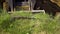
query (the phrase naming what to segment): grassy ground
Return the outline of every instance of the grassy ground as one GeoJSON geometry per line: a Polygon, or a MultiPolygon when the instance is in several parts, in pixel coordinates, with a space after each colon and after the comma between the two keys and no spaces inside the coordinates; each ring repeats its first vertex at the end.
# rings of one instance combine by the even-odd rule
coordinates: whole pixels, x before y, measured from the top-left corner
{"type": "Polygon", "coordinates": [[[56,16],[54,19],[49,16],[49,15],[41,13],[35,14],[30,13],[32,12],[16,12],[12,14],[11,15],[7,13],[0,13],[0,34],[60,34],[60,20],[59,22],[60,18],[56,18],[56,16]],[[26,19],[21,18],[17,18],[13,16],[17,16],[20,17],[18,16],[26,17],[26,19]],[[31,19],[28,19],[29,18],[31,19]],[[33,18],[34,18],[34,19],[33,20],[33,18]]]}

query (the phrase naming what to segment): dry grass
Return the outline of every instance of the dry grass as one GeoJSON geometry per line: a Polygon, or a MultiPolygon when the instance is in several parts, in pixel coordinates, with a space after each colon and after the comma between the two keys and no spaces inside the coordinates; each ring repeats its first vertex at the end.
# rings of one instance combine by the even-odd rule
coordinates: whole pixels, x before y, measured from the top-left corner
{"type": "Polygon", "coordinates": [[[60,6],[60,0],[50,0],[55,3],[59,6],[60,6]]]}

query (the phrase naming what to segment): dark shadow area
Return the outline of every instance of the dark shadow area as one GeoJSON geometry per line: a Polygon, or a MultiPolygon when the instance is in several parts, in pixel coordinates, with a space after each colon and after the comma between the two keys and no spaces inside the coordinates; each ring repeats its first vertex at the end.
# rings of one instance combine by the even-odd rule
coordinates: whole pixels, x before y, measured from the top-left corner
{"type": "MultiPolygon", "coordinates": [[[[13,7],[17,10],[15,11],[20,11],[20,7],[22,6],[22,2],[25,2],[25,0],[15,0],[13,2],[13,7]],[[18,7],[17,8],[17,6],[18,6],[18,7]]],[[[26,0],[27,1],[29,0],[26,0]]]]}
{"type": "Polygon", "coordinates": [[[2,5],[0,1],[0,13],[2,13],[2,5]]]}
{"type": "Polygon", "coordinates": [[[14,6],[21,6],[23,4],[21,3],[29,0],[14,0],[13,3],[14,1],[14,6]]]}
{"type": "Polygon", "coordinates": [[[49,0],[36,0],[35,7],[34,5],[34,10],[45,10],[46,13],[50,15],[55,16],[56,14],[56,12],[60,12],[60,8],[57,4],[52,2],[49,0]]]}

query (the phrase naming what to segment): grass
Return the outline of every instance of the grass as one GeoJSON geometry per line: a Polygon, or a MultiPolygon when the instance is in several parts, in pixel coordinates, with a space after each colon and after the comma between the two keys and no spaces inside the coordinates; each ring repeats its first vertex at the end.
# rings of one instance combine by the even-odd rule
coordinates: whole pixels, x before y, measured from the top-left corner
{"type": "Polygon", "coordinates": [[[16,12],[11,15],[7,13],[1,13],[0,16],[0,34],[60,34],[60,20],[59,22],[60,18],[54,18],[54,19],[49,16],[50,15],[40,13],[36,14],[34,14],[27,12],[16,12]],[[22,19],[15,19],[14,16],[18,16],[27,17],[32,17],[36,19],[27,19],[29,18],[24,19],[20,18],[22,19]]]}

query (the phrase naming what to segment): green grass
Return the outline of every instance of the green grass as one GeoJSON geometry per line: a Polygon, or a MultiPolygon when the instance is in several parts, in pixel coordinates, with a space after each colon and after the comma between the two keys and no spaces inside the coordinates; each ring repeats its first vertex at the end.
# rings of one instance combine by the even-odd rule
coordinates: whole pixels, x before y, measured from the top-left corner
{"type": "Polygon", "coordinates": [[[47,34],[60,34],[60,20],[59,22],[60,18],[54,18],[54,19],[49,16],[50,15],[40,13],[36,14],[33,14],[30,12],[31,13],[27,12],[16,12],[11,15],[7,13],[1,13],[0,16],[0,34],[44,34],[42,33],[47,34]],[[27,17],[31,18],[30,17],[36,18],[34,19],[27,19],[29,18],[24,19],[20,18],[22,19],[16,19],[12,16],[18,16],[27,17]]]}

